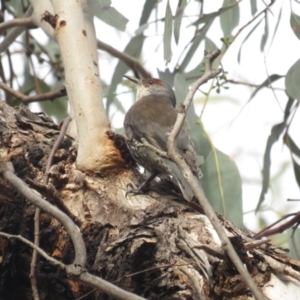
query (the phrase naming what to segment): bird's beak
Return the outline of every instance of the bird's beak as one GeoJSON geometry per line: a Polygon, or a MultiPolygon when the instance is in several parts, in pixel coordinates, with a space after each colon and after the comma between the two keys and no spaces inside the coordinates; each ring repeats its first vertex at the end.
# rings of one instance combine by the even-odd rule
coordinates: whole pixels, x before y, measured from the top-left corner
{"type": "Polygon", "coordinates": [[[122,76],[132,81],[136,84],[140,84],[140,79],[138,79],[134,77],[126,75],[124,75],[122,76]]]}

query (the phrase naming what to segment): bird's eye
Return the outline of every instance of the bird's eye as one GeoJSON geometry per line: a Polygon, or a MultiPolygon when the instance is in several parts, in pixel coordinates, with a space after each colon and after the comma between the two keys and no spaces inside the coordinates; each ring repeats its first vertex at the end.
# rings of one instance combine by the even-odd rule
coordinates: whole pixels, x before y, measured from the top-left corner
{"type": "Polygon", "coordinates": [[[153,84],[153,80],[149,80],[149,84],[153,84]]]}

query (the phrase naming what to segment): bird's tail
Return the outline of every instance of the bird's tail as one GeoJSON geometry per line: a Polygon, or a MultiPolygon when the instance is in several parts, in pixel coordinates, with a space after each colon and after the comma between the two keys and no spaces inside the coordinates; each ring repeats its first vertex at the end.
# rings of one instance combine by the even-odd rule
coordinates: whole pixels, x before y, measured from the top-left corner
{"type": "MultiPolygon", "coordinates": [[[[184,176],[176,165],[172,168],[172,174],[177,180],[180,188],[185,199],[190,202],[193,198],[195,196],[190,186],[187,182],[184,176]]],[[[200,188],[202,188],[202,186],[200,180],[198,176],[194,175],[194,176],[196,179],[200,188]]]]}

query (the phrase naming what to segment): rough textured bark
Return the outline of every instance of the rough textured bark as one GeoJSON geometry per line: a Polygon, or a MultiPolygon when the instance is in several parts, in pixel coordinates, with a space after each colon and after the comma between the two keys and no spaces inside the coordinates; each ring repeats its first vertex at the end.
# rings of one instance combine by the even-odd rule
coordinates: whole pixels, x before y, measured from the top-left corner
{"type": "MultiPolygon", "coordinates": [[[[0,154],[5,161],[11,161],[15,168],[16,174],[53,204],[69,215],[80,228],[83,233],[88,253],[88,261],[87,270],[127,290],[149,299],[251,299],[245,284],[228,259],[223,255],[221,246],[211,225],[205,216],[183,202],[178,189],[172,182],[166,179],[152,184],[147,195],[137,195],[127,194],[128,190],[139,183],[142,178],[128,152],[122,137],[109,132],[108,136],[114,143],[126,163],[124,168],[112,171],[89,174],[76,170],[75,163],[77,150],[76,145],[71,138],[65,137],[56,154],[51,168],[49,186],[43,186],[42,180],[49,153],[59,132],[59,127],[43,114],[33,114],[24,106],[16,111],[2,102],[0,106],[0,154]]],[[[32,292],[30,286],[29,273],[32,249],[18,241],[0,238],[0,299],[32,299],[32,292]]],[[[268,244],[246,251],[243,243],[251,241],[250,237],[220,216],[228,235],[232,237],[239,254],[250,273],[262,288],[266,288],[275,272],[266,257],[291,267],[287,282],[299,281],[300,264],[286,257],[285,252],[268,244]]],[[[35,209],[25,198],[14,191],[7,182],[0,176],[0,231],[20,235],[33,241],[33,220],[35,209]]],[[[37,266],[37,281],[41,299],[75,299],[93,290],[74,281],[40,257],[37,266]]],[[[41,229],[40,246],[49,254],[67,264],[72,262],[74,255],[73,247],[67,233],[58,222],[43,212],[40,219],[41,229]]],[[[98,291],[94,291],[84,299],[108,299],[109,297],[98,291]]],[[[287,276],[287,272],[283,270],[281,276],[287,276]]]]}

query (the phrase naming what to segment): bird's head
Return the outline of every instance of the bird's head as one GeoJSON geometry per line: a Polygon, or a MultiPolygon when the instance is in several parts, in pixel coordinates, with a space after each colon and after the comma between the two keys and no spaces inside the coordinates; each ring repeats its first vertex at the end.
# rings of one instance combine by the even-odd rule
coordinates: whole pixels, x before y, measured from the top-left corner
{"type": "Polygon", "coordinates": [[[174,92],[170,86],[161,80],[160,79],[152,78],[139,79],[126,75],[122,76],[132,81],[136,84],[137,88],[137,100],[141,99],[141,98],[146,96],[151,95],[159,97],[162,97],[162,99],[168,99],[172,104],[175,108],[176,102],[176,100],[174,92]]]}

